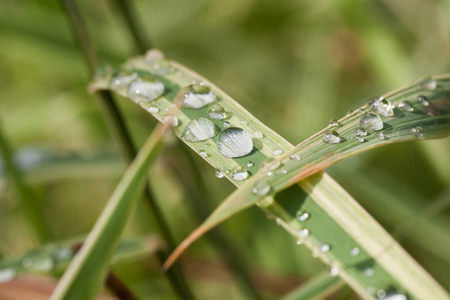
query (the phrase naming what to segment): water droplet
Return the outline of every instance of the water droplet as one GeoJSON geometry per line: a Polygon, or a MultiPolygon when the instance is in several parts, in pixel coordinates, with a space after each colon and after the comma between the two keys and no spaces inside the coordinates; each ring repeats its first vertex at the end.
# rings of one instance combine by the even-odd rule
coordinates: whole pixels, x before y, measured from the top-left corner
{"type": "Polygon", "coordinates": [[[377,114],[371,113],[366,113],[361,117],[359,125],[362,128],[368,131],[378,131],[382,129],[383,129],[383,123],[381,119],[377,114]]]}
{"type": "Polygon", "coordinates": [[[225,128],[228,128],[232,125],[227,121],[223,121],[222,124],[225,128]]]}
{"type": "Polygon", "coordinates": [[[286,169],[282,169],[280,172],[283,174],[287,174],[288,171],[286,169]]]}
{"type": "Polygon", "coordinates": [[[253,147],[253,142],[250,136],[246,131],[241,128],[228,128],[221,132],[217,139],[217,146],[220,153],[226,157],[231,158],[236,158],[244,156],[248,154],[252,151],[253,147]]]}
{"type": "Polygon", "coordinates": [[[128,98],[129,98],[136,103],[147,102],[152,101],[164,93],[164,85],[160,82],[150,77],[145,77],[143,78],[139,78],[131,83],[128,89],[128,98]]]}
{"type": "Polygon", "coordinates": [[[369,267],[370,268],[366,268],[364,271],[364,275],[369,277],[374,275],[375,271],[373,268],[369,267]]]}
{"type": "Polygon", "coordinates": [[[419,138],[423,137],[423,135],[422,131],[423,131],[422,127],[418,126],[414,127],[413,127],[411,131],[412,131],[412,132],[415,136],[415,137],[419,138]]]}
{"type": "Polygon", "coordinates": [[[0,269],[0,283],[6,282],[12,280],[16,275],[16,273],[14,269],[10,268],[6,268],[4,269],[0,269]]]}
{"type": "Polygon", "coordinates": [[[215,103],[217,104],[213,104],[209,107],[208,112],[209,116],[213,119],[220,120],[227,118],[227,114],[225,111],[225,110],[222,105],[215,103]]]}
{"type": "Polygon", "coordinates": [[[204,85],[198,84],[194,84],[190,86],[190,90],[185,99],[183,105],[185,108],[198,109],[205,106],[210,103],[214,102],[216,100],[216,96],[215,95],[209,87],[204,85]]]}
{"type": "Polygon", "coordinates": [[[253,187],[252,192],[258,196],[263,197],[269,194],[271,188],[270,184],[266,181],[265,180],[261,180],[257,182],[256,182],[254,186],[253,187]]]}
{"type": "Polygon", "coordinates": [[[174,128],[177,126],[178,126],[178,118],[176,116],[167,114],[168,115],[164,115],[161,120],[162,123],[171,127],[174,128]]]}
{"type": "Polygon", "coordinates": [[[355,136],[355,140],[361,143],[365,141],[364,137],[360,136],[356,135],[358,136],[355,136]]]}
{"type": "Polygon", "coordinates": [[[272,176],[275,174],[271,171],[268,171],[267,174],[267,176],[271,177],[272,176]]]}
{"type": "Polygon", "coordinates": [[[408,112],[414,111],[414,109],[412,103],[410,101],[404,100],[403,102],[402,100],[398,106],[399,109],[403,111],[408,112]]]}
{"type": "Polygon", "coordinates": [[[264,137],[262,133],[260,131],[256,131],[253,133],[253,137],[256,139],[260,139],[264,137]]]}
{"type": "Polygon", "coordinates": [[[224,176],[224,175],[223,171],[217,168],[215,171],[215,176],[218,178],[223,178],[224,176]]]}
{"type": "Polygon", "coordinates": [[[296,215],[296,218],[300,221],[302,222],[307,220],[310,216],[308,212],[300,211],[298,211],[296,215]]]}
{"type": "Polygon", "coordinates": [[[249,167],[249,168],[254,166],[254,163],[250,161],[248,162],[247,162],[246,166],[249,167]]]}
{"type": "Polygon", "coordinates": [[[422,95],[420,95],[417,97],[417,101],[423,106],[429,106],[429,102],[426,96],[422,95]]]}
{"type": "Polygon", "coordinates": [[[119,93],[121,93],[125,94],[131,82],[137,79],[138,77],[137,73],[133,72],[129,70],[124,70],[115,75],[112,79],[110,85],[111,89],[119,93]]]}
{"type": "Polygon", "coordinates": [[[340,143],[341,139],[338,132],[337,132],[333,130],[328,130],[330,131],[325,132],[323,136],[323,142],[329,144],[336,144],[340,143]]]}
{"type": "Polygon", "coordinates": [[[278,159],[270,158],[266,158],[261,165],[261,168],[263,168],[268,171],[273,171],[280,167],[281,163],[278,159]]]}
{"type": "Polygon", "coordinates": [[[360,253],[360,249],[357,247],[355,247],[351,249],[350,252],[351,256],[356,256],[360,253]]]}
{"type": "Polygon", "coordinates": [[[145,62],[149,68],[148,68],[151,73],[161,75],[165,75],[171,71],[171,66],[169,61],[165,59],[164,58],[164,54],[160,51],[155,49],[148,51],[145,55],[145,62]]]}
{"type": "Polygon", "coordinates": [[[385,293],[380,293],[380,295],[378,294],[379,290],[377,293],[377,295],[378,299],[389,300],[407,300],[407,299],[406,295],[401,294],[396,292],[392,292],[388,291],[389,292],[382,291],[385,293]],[[381,296],[383,297],[380,297],[381,296]]]}
{"type": "Polygon", "coordinates": [[[301,159],[301,157],[299,155],[295,154],[290,156],[290,160],[292,160],[296,161],[301,159]]]}
{"type": "Polygon", "coordinates": [[[298,237],[303,238],[303,239],[308,237],[309,235],[309,230],[305,228],[298,231],[298,237]]]}
{"type": "Polygon", "coordinates": [[[280,218],[276,218],[275,220],[277,225],[281,225],[282,224],[282,220],[280,218]]]}
{"type": "Polygon", "coordinates": [[[374,112],[385,117],[394,115],[393,111],[393,107],[389,101],[383,97],[379,97],[381,98],[371,98],[368,103],[368,107],[374,112]]]}
{"type": "Polygon", "coordinates": [[[330,249],[330,245],[325,243],[326,244],[322,244],[320,247],[320,251],[324,253],[328,252],[330,249]]]}
{"type": "Polygon", "coordinates": [[[329,123],[329,126],[333,126],[334,127],[339,125],[339,124],[338,120],[334,119],[331,119],[329,123]]]}
{"type": "Polygon", "coordinates": [[[209,156],[207,152],[203,150],[200,150],[199,153],[201,156],[205,158],[209,156]]]}
{"type": "Polygon", "coordinates": [[[355,134],[359,136],[367,136],[367,132],[363,129],[362,128],[358,128],[355,130],[355,134]]]}
{"type": "Polygon", "coordinates": [[[191,121],[186,127],[183,132],[182,137],[185,140],[189,142],[194,142],[207,140],[215,136],[217,133],[215,125],[209,120],[205,118],[198,118],[191,121]]]}
{"type": "Polygon", "coordinates": [[[155,114],[159,112],[159,108],[155,106],[151,106],[147,108],[147,111],[151,113],[155,114]]]}
{"type": "Polygon", "coordinates": [[[249,174],[248,174],[247,170],[246,170],[241,167],[237,167],[239,168],[234,169],[232,173],[232,178],[237,181],[242,181],[248,178],[249,174]]]}
{"type": "Polygon", "coordinates": [[[275,149],[273,152],[273,155],[278,156],[282,154],[283,154],[283,150],[279,149],[275,149]]]}
{"type": "Polygon", "coordinates": [[[412,84],[415,85],[417,85],[424,89],[430,90],[434,90],[437,86],[437,82],[429,76],[423,76],[414,80],[412,84]]]}
{"type": "Polygon", "coordinates": [[[383,133],[382,132],[378,132],[376,135],[377,138],[381,140],[385,139],[385,137],[383,133]]]}
{"type": "Polygon", "coordinates": [[[331,267],[330,271],[329,275],[330,273],[330,276],[334,277],[338,275],[340,270],[338,266],[335,266],[331,267]]]}
{"type": "Polygon", "coordinates": [[[385,291],[381,289],[382,290],[378,290],[377,292],[377,295],[378,299],[384,299],[386,295],[386,292],[385,291]]]}

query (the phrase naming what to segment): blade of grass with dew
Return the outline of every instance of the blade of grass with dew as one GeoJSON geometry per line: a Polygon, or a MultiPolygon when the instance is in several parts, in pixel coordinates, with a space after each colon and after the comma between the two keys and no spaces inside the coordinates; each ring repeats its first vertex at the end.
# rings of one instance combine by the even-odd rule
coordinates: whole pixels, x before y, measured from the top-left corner
{"type": "Polygon", "coordinates": [[[331,277],[326,271],[315,276],[301,284],[299,288],[282,298],[282,300],[314,300],[323,299],[328,296],[332,294],[344,285],[344,282],[337,277],[331,277]]]}
{"type": "MultiPolygon", "coordinates": [[[[407,294],[409,300],[430,297],[437,299],[447,299],[447,294],[381,227],[367,212],[327,174],[317,169],[318,173],[279,193],[275,197],[267,196],[257,203],[260,208],[276,218],[277,223],[311,249],[317,257],[330,266],[332,275],[339,275],[365,299],[373,299],[377,294],[397,292],[407,294]]],[[[91,90],[110,89],[136,102],[159,120],[163,120],[174,99],[186,99],[202,89],[207,98],[196,100],[195,107],[191,103],[182,108],[174,133],[216,169],[216,175],[227,178],[237,186],[241,186],[252,179],[264,162],[278,154],[292,150],[293,146],[256,119],[225,93],[197,74],[174,62],[163,58],[161,52],[151,51],[146,56],[132,59],[118,69],[107,68],[99,69],[96,77],[91,86],[91,90]],[[216,143],[224,143],[223,134],[234,128],[239,128],[240,136],[239,145],[248,146],[249,137],[253,137],[251,151],[240,148],[237,155],[220,152],[216,143]],[[164,93],[155,99],[141,101],[135,97],[137,85],[129,85],[133,82],[155,82],[155,79],[164,85],[164,93]],[[197,85],[192,86],[193,82],[201,83],[210,89],[197,85]],[[209,92],[215,95],[214,99],[209,92]]],[[[256,202],[250,201],[227,203],[227,209],[213,218],[223,220],[256,202]]],[[[189,240],[182,243],[178,250],[185,248],[203,233],[199,229],[189,240]]],[[[177,251],[165,265],[169,266],[181,251],[177,251]]],[[[216,222],[206,222],[202,228],[206,230],[216,222]]]]}
{"type": "Polygon", "coordinates": [[[163,126],[158,126],[149,137],[135,159],[127,170],[102,213],[84,243],[81,249],[75,257],[64,274],[57,287],[52,295],[51,299],[91,299],[95,298],[100,289],[109,261],[109,259],[120,236],[133,207],[142,191],[144,189],[145,181],[148,169],[155,161],[163,147],[163,138],[170,128],[170,123],[163,126]]]}
{"type": "MultiPolygon", "coordinates": [[[[72,245],[80,243],[72,241],[68,243],[49,244],[37,249],[32,250],[19,256],[11,257],[5,257],[0,261],[0,282],[9,281],[20,275],[32,273],[37,274],[48,274],[61,272],[67,267],[75,255],[75,250],[72,245]],[[9,276],[2,276],[1,274],[9,274],[9,276]]],[[[154,254],[160,249],[164,247],[164,243],[158,236],[150,236],[142,238],[124,239],[118,243],[110,262],[113,264],[136,260],[154,254]]]]}

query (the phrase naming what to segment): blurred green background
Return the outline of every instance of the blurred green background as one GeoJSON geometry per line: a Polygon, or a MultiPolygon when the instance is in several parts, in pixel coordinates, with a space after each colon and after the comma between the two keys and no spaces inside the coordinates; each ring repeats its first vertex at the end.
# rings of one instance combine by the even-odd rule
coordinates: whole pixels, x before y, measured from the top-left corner
{"type": "MultiPolygon", "coordinates": [[[[331,118],[341,118],[349,110],[363,105],[368,99],[409,83],[418,76],[446,73],[450,68],[450,1],[398,0],[366,1],[280,1],[232,0],[228,1],[140,0],[132,3],[143,33],[167,56],[187,66],[215,83],[268,126],[295,145],[326,126],[331,118]]],[[[79,48],[73,41],[67,20],[57,1],[3,0],[0,5],[0,122],[31,187],[51,233],[50,242],[85,235],[91,228],[125,168],[106,126],[96,98],[85,91],[89,80],[88,69],[79,48]]],[[[433,251],[442,241],[435,238],[450,235],[450,211],[445,205],[450,200],[450,138],[440,140],[391,145],[342,162],[329,169],[330,174],[340,183],[389,231],[398,233],[398,226],[413,225],[396,235],[402,244],[446,289],[450,290],[450,255],[433,251]],[[419,230],[424,237],[430,227],[413,226],[420,217],[441,203],[431,218],[432,226],[429,240],[414,238],[419,230]]],[[[259,209],[251,208],[220,226],[230,235],[252,269],[258,288],[264,296],[279,297],[307,278],[325,269],[306,249],[296,245],[294,239],[267,219],[259,209]]],[[[175,148],[167,149],[159,164],[151,184],[178,243],[202,221],[194,216],[189,195],[175,174],[192,171],[175,148]]],[[[92,40],[104,64],[119,64],[138,52],[114,1],[82,1],[78,2],[92,40]]],[[[184,257],[185,268],[198,299],[245,299],[208,239],[204,238],[193,246],[184,257]]],[[[40,242],[27,221],[17,190],[6,175],[0,178],[0,256],[11,256],[39,246],[40,242]]],[[[155,261],[147,260],[114,267],[118,274],[142,298],[175,298],[155,261]]],[[[205,208],[210,211],[233,190],[232,184],[214,177],[214,170],[200,159],[195,159],[206,187],[202,194],[205,208]]],[[[117,99],[136,143],[141,145],[156,124],[148,114],[130,101],[117,99]]],[[[143,236],[154,223],[144,209],[138,209],[126,229],[127,236],[143,236]]],[[[350,294],[344,291],[339,297],[347,300],[350,294]]],[[[6,173],[0,164],[1,175],[6,173]]]]}

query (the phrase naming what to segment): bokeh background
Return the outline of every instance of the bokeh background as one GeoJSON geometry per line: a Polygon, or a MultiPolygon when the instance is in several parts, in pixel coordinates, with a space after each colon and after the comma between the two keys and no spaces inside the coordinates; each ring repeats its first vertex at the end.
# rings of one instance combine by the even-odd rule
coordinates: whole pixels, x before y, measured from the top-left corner
{"type": "MultiPolygon", "coordinates": [[[[143,34],[169,57],[187,66],[210,80],[229,94],[264,123],[295,144],[325,127],[331,118],[340,118],[349,110],[363,105],[368,99],[409,83],[418,76],[448,73],[450,65],[450,1],[398,0],[364,1],[345,1],[231,0],[227,1],[135,0],[132,4],[143,34]]],[[[96,98],[87,93],[86,87],[90,79],[88,68],[78,47],[73,41],[69,24],[57,1],[3,0],[0,4],[0,124],[12,147],[50,232],[48,243],[84,236],[91,228],[125,168],[116,146],[107,129],[96,98]]],[[[439,252],[450,233],[450,139],[393,145],[374,150],[342,162],[328,170],[385,228],[393,233],[407,250],[449,291],[450,257],[439,252]],[[413,226],[425,214],[434,227],[413,226]]],[[[326,269],[305,249],[296,245],[294,239],[267,219],[259,209],[251,208],[221,225],[245,258],[261,293],[274,298],[284,294],[309,277],[326,269]]],[[[175,147],[165,152],[150,183],[178,242],[202,222],[195,214],[190,195],[177,176],[177,172],[189,175],[192,170],[175,147]]],[[[93,42],[103,63],[117,65],[138,52],[115,1],[95,1],[79,0],[78,4],[93,42]]],[[[207,237],[193,245],[183,260],[190,284],[200,299],[238,299],[246,297],[237,286],[233,274],[223,263],[207,237]]],[[[29,223],[18,193],[0,163],[0,256],[7,257],[38,247],[42,243],[29,223]]],[[[170,299],[175,297],[155,261],[150,258],[114,267],[117,273],[143,299],[170,299]]],[[[233,185],[215,178],[213,169],[197,157],[195,162],[205,183],[201,192],[204,208],[210,211],[233,190],[233,185]]],[[[141,145],[156,124],[147,113],[126,99],[117,98],[136,144],[141,145]]],[[[126,236],[143,236],[156,226],[144,209],[137,209],[126,230],[126,236]]],[[[345,287],[335,299],[348,299],[353,293],[345,287]]]]}

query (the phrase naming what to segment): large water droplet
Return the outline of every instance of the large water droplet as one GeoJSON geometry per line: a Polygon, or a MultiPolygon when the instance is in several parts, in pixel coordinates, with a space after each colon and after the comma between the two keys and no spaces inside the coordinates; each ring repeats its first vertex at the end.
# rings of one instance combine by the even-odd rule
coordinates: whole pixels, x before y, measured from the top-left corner
{"type": "Polygon", "coordinates": [[[209,120],[205,118],[198,118],[191,121],[186,127],[183,132],[182,137],[185,140],[189,142],[194,142],[207,140],[215,136],[217,133],[215,125],[209,120]]]}
{"type": "Polygon", "coordinates": [[[367,113],[361,117],[359,125],[362,128],[368,131],[378,131],[382,129],[383,129],[383,123],[381,119],[377,114],[371,113],[367,113]]]}
{"type": "Polygon", "coordinates": [[[333,130],[328,130],[330,131],[325,132],[323,136],[323,142],[329,144],[336,144],[340,143],[341,139],[338,132],[337,132],[333,130]]]}
{"type": "Polygon", "coordinates": [[[423,130],[421,126],[415,126],[417,127],[413,127],[411,131],[412,131],[412,132],[415,136],[415,137],[419,138],[423,137],[423,133],[422,132],[423,130]]]}
{"type": "Polygon", "coordinates": [[[110,85],[111,89],[119,93],[126,93],[131,82],[137,79],[138,77],[137,73],[134,72],[129,70],[124,70],[115,75],[112,79],[110,85]]]}
{"type": "Polygon", "coordinates": [[[271,188],[270,184],[266,181],[265,180],[261,180],[257,182],[256,182],[252,190],[253,193],[258,196],[263,197],[269,194],[271,188]]]}
{"type": "Polygon", "coordinates": [[[16,275],[16,273],[14,269],[10,268],[6,268],[4,269],[0,269],[0,283],[6,282],[12,280],[16,275]]]}
{"type": "Polygon", "coordinates": [[[237,167],[239,168],[234,169],[232,173],[232,178],[237,181],[242,181],[248,178],[249,174],[248,174],[247,170],[246,170],[241,167],[237,167]]]}
{"type": "Polygon", "coordinates": [[[399,109],[403,111],[408,112],[414,111],[414,109],[412,103],[410,101],[404,100],[403,102],[402,100],[398,106],[399,109]]]}
{"type": "Polygon", "coordinates": [[[423,106],[429,106],[429,102],[426,96],[422,95],[420,95],[417,97],[417,101],[423,106]]]}
{"type": "Polygon", "coordinates": [[[371,98],[368,103],[369,108],[374,112],[377,114],[387,117],[388,116],[392,116],[394,115],[393,111],[393,107],[389,101],[383,97],[379,97],[381,98],[371,98]]]}
{"type": "Polygon", "coordinates": [[[413,81],[413,85],[417,85],[424,89],[430,90],[434,90],[437,86],[437,82],[429,76],[423,76],[418,78],[413,81]]]}
{"type": "Polygon", "coordinates": [[[218,104],[214,104],[209,107],[208,112],[209,116],[213,119],[220,120],[227,118],[227,114],[225,111],[225,110],[222,105],[218,104]]]}
{"type": "Polygon", "coordinates": [[[226,157],[231,158],[236,158],[244,156],[248,154],[252,151],[253,147],[253,142],[250,136],[246,131],[241,128],[228,128],[221,132],[217,139],[217,146],[220,153],[226,157]]]}
{"type": "Polygon", "coordinates": [[[147,102],[151,101],[162,95],[164,92],[164,85],[160,82],[152,78],[146,77],[144,78],[140,78],[135,81],[131,83],[128,89],[128,98],[129,98],[136,103],[147,102]]]}
{"type": "Polygon", "coordinates": [[[216,100],[216,96],[215,95],[210,88],[204,85],[198,84],[194,84],[190,86],[190,90],[185,99],[184,100],[183,106],[187,108],[196,109],[198,109],[205,106],[210,103],[214,102],[216,100]]]}

